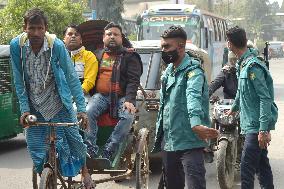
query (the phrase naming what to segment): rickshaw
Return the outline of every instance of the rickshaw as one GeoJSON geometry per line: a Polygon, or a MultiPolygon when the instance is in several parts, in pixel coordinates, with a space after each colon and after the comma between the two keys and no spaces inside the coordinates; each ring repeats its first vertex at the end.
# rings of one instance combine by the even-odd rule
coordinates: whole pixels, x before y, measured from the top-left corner
{"type": "MultiPolygon", "coordinates": [[[[135,120],[129,133],[121,142],[118,151],[115,156],[111,161],[106,161],[106,159],[100,158],[92,159],[87,157],[87,166],[90,174],[109,174],[110,176],[102,179],[94,180],[96,184],[111,181],[121,181],[125,179],[130,179],[134,174],[136,178],[136,189],[148,189],[149,175],[149,167],[148,144],[149,140],[147,128],[138,128],[137,124],[139,120],[135,120]]],[[[48,162],[44,165],[44,169],[41,176],[39,184],[39,189],[52,189],[56,188],[69,189],[78,189],[83,187],[80,181],[75,181],[72,177],[66,178],[62,177],[57,169],[55,145],[56,139],[55,132],[50,132],[49,141],[50,146],[48,162]]],[[[83,44],[85,48],[95,53],[103,47],[102,37],[103,39],[104,27],[110,22],[102,20],[90,20],[79,25],[82,35],[83,44]]],[[[111,134],[117,122],[117,120],[110,118],[107,113],[101,116],[98,121],[98,126],[97,143],[100,148],[104,145],[111,134]]],[[[31,118],[31,123],[38,126],[43,125],[51,126],[51,131],[58,126],[65,126],[78,125],[78,123],[38,123],[31,118]]],[[[33,188],[38,189],[38,177],[35,171],[33,169],[33,188]]],[[[129,42],[124,36],[123,41],[125,47],[131,47],[129,42]]]]}
{"type": "Polygon", "coordinates": [[[19,117],[19,109],[16,97],[15,92],[14,86],[12,80],[12,72],[10,64],[10,46],[8,45],[0,45],[0,131],[1,129],[0,136],[0,141],[4,139],[9,139],[17,136],[17,134],[21,133],[23,130],[21,126],[20,127],[18,119],[19,117]]]}

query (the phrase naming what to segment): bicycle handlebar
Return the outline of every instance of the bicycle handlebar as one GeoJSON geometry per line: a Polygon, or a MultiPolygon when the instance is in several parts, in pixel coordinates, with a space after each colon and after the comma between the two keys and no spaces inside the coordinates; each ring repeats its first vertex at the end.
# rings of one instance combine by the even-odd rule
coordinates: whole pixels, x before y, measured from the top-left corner
{"type": "Polygon", "coordinates": [[[65,126],[69,127],[71,126],[80,125],[82,123],[82,119],[81,118],[78,122],[68,123],[62,123],[46,122],[37,122],[37,117],[34,115],[29,115],[25,118],[25,122],[29,125],[27,126],[65,126]]]}

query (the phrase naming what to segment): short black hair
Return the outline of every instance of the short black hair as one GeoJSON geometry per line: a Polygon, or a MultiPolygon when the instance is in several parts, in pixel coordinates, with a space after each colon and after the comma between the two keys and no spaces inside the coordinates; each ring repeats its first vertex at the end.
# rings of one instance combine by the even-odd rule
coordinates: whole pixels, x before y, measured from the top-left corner
{"type": "Polygon", "coordinates": [[[180,26],[170,26],[169,29],[165,30],[163,34],[160,36],[165,39],[168,38],[180,38],[186,41],[187,39],[187,35],[183,28],[180,26]]]}
{"type": "Polygon", "coordinates": [[[82,37],[82,33],[78,25],[74,24],[71,24],[69,25],[65,28],[63,32],[63,36],[65,36],[66,32],[68,29],[68,28],[72,28],[76,30],[76,32],[80,34],[82,37]]]}
{"type": "Polygon", "coordinates": [[[239,27],[240,26],[235,26],[231,28],[226,31],[226,35],[228,40],[235,46],[238,48],[243,48],[247,46],[247,40],[246,33],[244,29],[239,27]]]}
{"type": "Polygon", "coordinates": [[[47,26],[48,22],[48,18],[47,17],[41,9],[37,8],[33,8],[33,9],[28,10],[23,17],[24,19],[24,24],[27,25],[29,23],[38,23],[42,21],[44,21],[45,26],[47,26]]]}
{"type": "Polygon", "coordinates": [[[121,34],[123,34],[122,29],[122,27],[118,24],[116,24],[112,22],[111,22],[105,26],[104,31],[105,31],[111,28],[118,28],[120,30],[121,34]]]}

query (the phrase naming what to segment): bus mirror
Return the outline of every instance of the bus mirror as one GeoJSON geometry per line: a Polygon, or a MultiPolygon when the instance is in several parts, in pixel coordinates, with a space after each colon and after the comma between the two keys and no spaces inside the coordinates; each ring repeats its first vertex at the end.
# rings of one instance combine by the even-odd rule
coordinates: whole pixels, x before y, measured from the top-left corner
{"type": "Polygon", "coordinates": [[[138,16],[136,22],[137,25],[141,25],[142,21],[142,17],[140,16],[138,16]]]}

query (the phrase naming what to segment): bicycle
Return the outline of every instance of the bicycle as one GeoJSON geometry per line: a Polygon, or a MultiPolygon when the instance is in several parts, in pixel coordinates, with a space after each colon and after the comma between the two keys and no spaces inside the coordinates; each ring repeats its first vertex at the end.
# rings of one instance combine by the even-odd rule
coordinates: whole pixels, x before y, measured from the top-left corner
{"type": "Polygon", "coordinates": [[[49,146],[48,155],[48,159],[46,163],[44,164],[44,168],[41,174],[40,175],[40,180],[39,185],[38,187],[37,180],[37,174],[33,167],[33,173],[32,177],[33,189],[56,189],[58,185],[59,187],[60,185],[60,189],[71,189],[75,188],[75,184],[77,186],[76,189],[83,188],[83,186],[80,181],[76,181],[71,178],[73,177],[68,177],[66,181],[63,176],[59,172],[57,163],[56,142],[57,138],[56,137],[56,127],[61,126],[71,127],[72,126],[80,125],[81,121],[72,123],[64,123],[42,122],[37,122],[37,120],[36,116],[32,115],[28,115],[25,120],[29,127],[42,126],[48,126],[50,127],[48,140],[49,146]],[[60,183],[56,183],[59,179],[60,183]]]}

